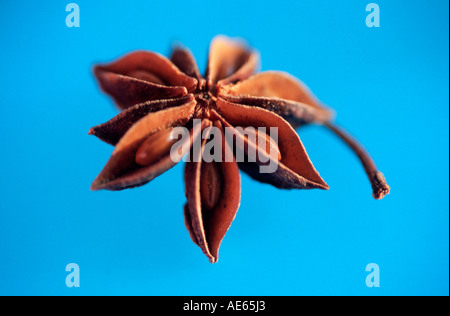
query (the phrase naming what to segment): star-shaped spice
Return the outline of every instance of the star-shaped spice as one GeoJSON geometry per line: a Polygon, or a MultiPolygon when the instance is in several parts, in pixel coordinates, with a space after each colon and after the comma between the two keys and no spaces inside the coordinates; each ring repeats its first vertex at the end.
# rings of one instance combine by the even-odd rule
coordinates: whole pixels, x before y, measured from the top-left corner
{"type": "Polygon", "coordinates": [[[235,217],[240,201],[240,168],[256,180],[282,188],[313,189],[329,189],[327,185],[313,166],[294,128],[311,123],[323,124],[338,135],[355,151],[362,163],[372,185],[374,198],[380,199],[389,192],[389,187],[369,156],[351,137],[330,122],[332,116],[301,82],[285,73],[271,71],[254,74],[258,64],[258,55],[241,42],[218,35],[211,43],[205,79],[201,76],[195,61],[189,51],[183,48],[176,48],[169,59],[155,53],[142,51],[133,52],[110,64],[97,66],[94,71],[102,89],[113,98],[122,112],[108,122],[91,128],[89,133],[114,146],[114,150],[107,164],[92,184],[92,189],[120,190],[145,184],[172,167],[181,159],[173,159],[170,154],[171,148],[178,140],[170,137],[174,127],[186,127],[190,134],[177,148],[181,156],[189,152],[190,160],[186,162],[185,177],[187,202],[184,209],[185,223],[192,239],[202,250],[211,262],[217,262],[220,243],[235,217]],[[252,148],[258,153],[258,159],[237,162],[235,158],[219,161],[205,161],[204,156],[211,142],[216,142],[222,150],[222,159],[228,150],[235,154],[239,152],[247,155],[252,148]],[[262,174],[260,167],[269,161],[275,161],[277,165],[276,172],[262,174]],[[278,141],[256,128],[264,128],[268,131],[272,127],[277,127],[278,141]],[[236,127],[252,127],[257,129],[251,138],[236,127]],[[234,142],[225,137],[227,127],[235,133],[234,142]],[[258,139],[266,139],[266,148],[259,146],[258,139]],[[200,149],[194,150],[194,141],[200,141],[200,149]],[[212,135],[213,127],[220,132],[212,135]],[[201,125],[195,126],[194,121],[199,120],[201,125]]]}

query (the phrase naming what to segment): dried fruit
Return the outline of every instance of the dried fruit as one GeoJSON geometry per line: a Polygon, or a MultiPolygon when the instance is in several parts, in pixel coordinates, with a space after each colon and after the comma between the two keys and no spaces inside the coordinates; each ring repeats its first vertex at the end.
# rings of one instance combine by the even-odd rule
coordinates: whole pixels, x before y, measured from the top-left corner
{"type": "Polygon", "coordinates": [[[293,77],[281,72],[265,72],[253,75],[258,64],[258,54],[250,50],[242,43],[219,35],[211,43],[205,79],[201,76],[194,59],[188,50],[176,47],[170,59],[155,53],[139,51],[129,54],[110,64],[95,67],[94,72],[103,90],[113,98],[122,112],[108,122],[91,128],[89,132],[115,147],[110,159],[92,184],[92,189],[120,190],[145,184],[175,165],[179,161],[171,158],[169,149],[173,143],[167,136],[172,127],[182,126],[189,129],[190,136],[181,140],[181,148],[191,148],[190,161],[186,163],[185,176],[187,202],[184,209],[185,223],[192,239],[202,250],[212,263],[217,261],[220,243],[235,217],[240,201],[240,183],[239,168],[258,181],[269,183],[279,188],[328,189],[327,185],[313,166],[294,128],[311,123],[322,124],[344,140],[360,159],[372,185],[374,198],[380,199],[389,192],[389,187],[369,156],[351,137],[331,123],[331,112],[322,106],[303,84],[293,77]],[[232,157],[231,161],[224,158],[227,150],[233,153],[257,146],[249,137],[239,133],[237,127],[269,128],[276,127],[278,132],[278,144],[265,133],[258,133],[254,138],[266,137],[266,148],[257,152],[278,163],[274,173],[261,173],[259,167],[265,163],[261,160],[238,162],[232,157]],[[222,150],[222,162],[204,162],[203,158],[213,126],[217,128],[222,150]],[[232,129],[241,142],[231,142],[225,137],[227,128],[232,129]],[[195,119],[202,121],[198,129],[193,123],[195,119]],[[196,140],[200,141],[199,149],[195,150],[196,140]]]}

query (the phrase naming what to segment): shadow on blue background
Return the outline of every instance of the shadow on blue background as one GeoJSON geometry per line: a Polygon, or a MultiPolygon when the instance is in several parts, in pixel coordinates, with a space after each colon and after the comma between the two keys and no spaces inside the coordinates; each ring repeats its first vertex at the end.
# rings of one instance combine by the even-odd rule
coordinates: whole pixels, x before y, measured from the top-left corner
{"type": "Polygon", "coordinates": [[[81,28],[66,28],[65,1],[31,2],[27,4],[2,1],[0,15],[1,117],[0,134],[2,177],[0,185],[0,294],[63,295],[131,294],[174,295],[449,295],[449,182],[448,1],[377,1],[381,9],[381,28],[368,28],[365,24],[367,1],[284,1],[228,1],[230,5],[167,1],[80,1],[81,28]],[[331,187],[330,191],[282,191],[242,176],[242,200],[240,210],[222,245],[219,262],[212,266],[190,239],[183,223],[182,208],[185,201],[182,163],[144,187],[118,192],[91,192],[88,186],[109,158],[112,148],[86,133],[90,127],[108,120],[117,113],[110,99],[100,92],[90,70],[94,63],[110,61],[134,49],[145,49],[168,54],[173,41],[180,41],[193,51],[201,68],[205,67],[209,42],[215,34],[245,37],[262,55],[262,70],[282,70],[301,78],[322,101],[336,109],[338,122],[350,130],[370,151],[392,188],[391,194],[381,201],[373,201],[369,184],[356,158],[340,141],[321,127],[308,127],[298,132],[315,166],[331,187]],[[381,267],[381,288],[367,288],[365,266],[373,261],[381,267]],[[65,266],[72,262],[79,264],[81,271],[81,288],[67,288],[65,266]]]}

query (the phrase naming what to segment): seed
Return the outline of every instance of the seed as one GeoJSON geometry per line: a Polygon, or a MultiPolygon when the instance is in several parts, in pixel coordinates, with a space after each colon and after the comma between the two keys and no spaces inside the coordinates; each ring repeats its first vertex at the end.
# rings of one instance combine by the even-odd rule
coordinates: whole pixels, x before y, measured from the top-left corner
{"type": "Polygon", "coordinates": [[[144,70],[134,70],[129,72],[128,71],[127,75],[134,78],[150,82],[158,84],[164,84],[164,82],[159,78],[153,74],[144,70]]]}
{"type": "Polygon", "coordinates": [[[204,162],[203,160],[201,169],[200,186],[200,191],[202,204],[209,210],[213,210],[219,201],[222,193],[222,174],[220,169],[217,163],[213,162],[204,162]]]}
{"type": "Polygon", "coordinates": [[[277,160],[280,161],[281,159],[281,154],[278,146],[276,142],[268,135],[264,132],[255,128],[249,128],[245,130],[246,134],[245,133],[245,137],[247,140],[249,136],[252,135],[251,140],[255,140],[255,143],[258,149],[260,149],[259,137],[263,137],[266,141],[264,146],[265,147],[261,149],[273,160],[277,160]]]}
{"type": "Polygon", "coordinates": [[[151,135],[144,141],[136,152],[135,161],[139,164],[143,166],[147,166],[159,160],[170,151],[171,148],[174,143],[177,142],[177,139],[170,139],[172,128],[168,128],[157,132],[151,135]]]}

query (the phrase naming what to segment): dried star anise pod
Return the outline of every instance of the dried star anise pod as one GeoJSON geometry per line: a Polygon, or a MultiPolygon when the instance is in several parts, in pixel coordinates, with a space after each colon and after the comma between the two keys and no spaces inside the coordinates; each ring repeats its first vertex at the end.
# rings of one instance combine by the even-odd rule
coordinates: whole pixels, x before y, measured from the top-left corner
{"type": "Polygon", "coordinates": [[[92,184],[92,189],[120,190],[145,184],[175,165],[179,160],[171,159],[170,150],[177,140],[169,137],[173,128],[181,126],[188,128],[190,135],[181,145],[189,149],[190,161],[186,162],[185,177],[187,203],[184,209],[185,223],[192,239],[202,250],[211,262],[217,262],[220,243],[233,220],[240,204],[240,168],[254,179],[282,188],[313,189],[329,189],[327,185],[313,166],[294,128],[311,123],[323,124],[345,141],[360,159],[372,185],[374,198],[381,199],[389,192],[389,187],[369,156],[351,137],[330,122],[332,116],[329,110],[323,107],[302,83],[285,73],[270,71],[254,74],[258,64],[258,55],[240,42],[219,35],[211,42],[205,78],[201,76],[195,61],[189,51],[183,48],[175,48],[170,59],[155,53],[140,51],[129,54],[110,64],[96,66],[94,71],[102,89],[113,98],[122,112],[108,122],[91,128],[89,133],[114,146],[114,150],[107,164],[92,184]],[[262,160],[238,162],[234,159],[221,162],[206,162],[202,158],[209,142],[221,140],[222,154],[228,149],[235,153],[239,150],[247,153],[248,148],[256,148],[260,154],[279,163],[274,173],[261,173],[258,167],[263,164],[262,160]],[[273,142],[270,136],[256,131],[253,139],[239,131],[236,127],[276,127],[278,131],[278,143],[273,142]],[[267,140],[267,146],[275,147],[275,157],[257,147],[256,138],[267,140]],[[236,143],[225,140],[224,128],[231,128],[242,142],[236,143]],[[210,139],[211,127],[216,127],[220,132],[210,139]],[[200,140],[199,150],[195,151],[193,145],[196,140],[200,140]],[[202,123],[196,129],[193,123],[196,118],[202,123]]]}

